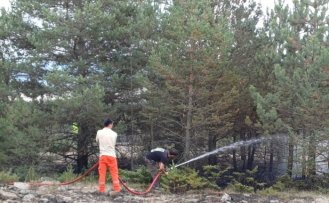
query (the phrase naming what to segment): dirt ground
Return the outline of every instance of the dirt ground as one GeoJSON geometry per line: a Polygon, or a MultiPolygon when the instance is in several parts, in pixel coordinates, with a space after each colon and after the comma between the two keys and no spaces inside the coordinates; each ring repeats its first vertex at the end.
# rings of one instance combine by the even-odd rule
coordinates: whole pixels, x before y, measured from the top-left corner
{"type": "MultiPolygon", "coordinates": [[[[261,195],[261,194],[238,193],[230,191],[203,190],[195,191],[190,191],[178,194],[174,194],[159,190],[153,190],[145,195],[135,195],[130,193],[123,189],[122,193],[118,196],[114,198],[107,195],[100,195],[96,192],[98,188],[97,184],[84,185],[82,184],[76,184],[68,186],[59,186],[53,187],[45,186],[34,188],[30,188],[17,184],[17,186],[9,185],[4,185],[0,186],[0,202],[5,203],[32,202],[30,203],[86,203],[92,202],[103,203],[107,202],[124,203],[329,203],[329,195],[303,192],[299,191],[289,191],[270,196],[261,195]]],[[[111,190],[108,187],[107,191],[111,190]]]]}

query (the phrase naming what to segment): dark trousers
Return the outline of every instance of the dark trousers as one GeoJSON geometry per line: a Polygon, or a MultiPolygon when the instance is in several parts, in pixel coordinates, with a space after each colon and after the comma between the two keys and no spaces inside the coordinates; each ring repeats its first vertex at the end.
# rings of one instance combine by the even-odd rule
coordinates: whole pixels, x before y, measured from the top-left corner
{"type": "MultiPolygon", "coordinates": [[[[147,159],[148,158],[144,158],[144,160],[146,164],[147,168],[151,175],[153,179],[151,180],[153,180],[158,173],[158,163],[155,162],[155,161],[147,159]]],[[[154,187],[155,188],[159,188],[160,186],[160,181],[159,179],[155,182],[154,187]]]]}

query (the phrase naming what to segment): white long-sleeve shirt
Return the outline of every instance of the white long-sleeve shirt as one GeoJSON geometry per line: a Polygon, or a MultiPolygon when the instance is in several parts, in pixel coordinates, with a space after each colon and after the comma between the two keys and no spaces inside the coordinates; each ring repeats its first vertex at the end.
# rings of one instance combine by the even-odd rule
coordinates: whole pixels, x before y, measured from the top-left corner
{"type": "Polygon", "coordinates": [[[99,145],[100,154],[99,156],[105,155],[109,156],[116,157],[115,148],[117,136],[117,135],[118,134],[111,129],[106,127],[102,129],[97,131],[96,140],[96,141],[99,145]]]}

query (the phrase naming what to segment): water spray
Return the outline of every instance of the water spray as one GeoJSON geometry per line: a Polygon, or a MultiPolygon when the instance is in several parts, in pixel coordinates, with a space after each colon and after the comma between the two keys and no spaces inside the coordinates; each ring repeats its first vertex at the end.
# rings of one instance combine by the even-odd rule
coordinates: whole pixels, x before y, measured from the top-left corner
{"type": "Polygon", "coordinates": [[[219,148],[196,157],[184,162],[174,166],[175,167],[171,167],[170,170],[174,168],[176,168],[194,161],[201,159],[210,155],[215,154],[220,152],[224,152],[228,150],[235,149],[242,146],[247,146],[253,144],[259,143],[268,140],[284,138],[283,137],[282,135],[278,135],[280,136],[276,136],[264,137],[258,138],[245,141],[241,141],[233,143],[229,145],[222,147],[219,148]]]}

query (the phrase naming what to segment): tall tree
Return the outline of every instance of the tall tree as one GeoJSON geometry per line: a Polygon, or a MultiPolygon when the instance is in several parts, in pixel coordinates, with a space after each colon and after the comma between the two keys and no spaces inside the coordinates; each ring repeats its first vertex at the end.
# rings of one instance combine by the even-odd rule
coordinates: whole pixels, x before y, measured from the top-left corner
{"type": "MultiPolygon", "coordinates": [[[[47,0],[37,1],[22,0],[13,2],[12,16],[17,17],[25,27],[13,33],[17,36],[25,36],[30,47],[23,59],[28,65],[25,72],[29,79],[20,83],[31,89],[24,88],[26,94],[34,99],[47,93],[47,97],[43,101],[50,98],[55,99],[55,103],[46,102],[45,110],[52,111],[55,119],[54,125],[60,133],[53,133],[63,135],[62,130],[76,122],[79,130],[73,146],[76,150],[77,169],[79,173],[88,163],[88,156],[92,147],[96,129],[105,113],[109,112],[116,121],[132,122],[131,118],[127,119],[127,115],[131,115],[131,111],[141,98],[137,94],[142,88],[143,66],[146,62],[145,53],[139,46],[144,42],[138,38],[148,36],[148,25],[153,23],[143,16],[152,15],[152,8],[148,3],[127,1],[62,1],[56,2],[47,0]],[[93,103],[93,96],[100,101],[93,103]],[[40,92],[44,86],[46,91],[40,92]],[[95,90],[95,95],[91,94],[95,90]]],[[[70,136],[70,132],[66,130],[63,137],[70,136]]],[[[17,39],[12,43],[18,43],[17,39]]]]}
{"type": "MultiPolygon", "coordinates": [[[[259,37],[259,33],[257,27],[262,13],[260,7],[252,0],[248,1],[244,4],[245,1],[239,1],[226,2],[224,1],[229,9],[224,9],[232,12],[228,16],[233,27],[234,37],[233,46],[230,58],[230,64],[238,76],[238,87],[239,95],[235,103],[235,107],[237,111],[234,121],[233,141],[251,139],[259,136],[260,132],[257,131],[256,122],[257,124],[257,118],[254,105],[251,98],[248,90],[245,86],[255,85],[260,88],[265,89],[263,81],[266,80],[258,68],[259,61],[257,56],[260,54],[261,50],[262,42],[259,37]]],[[[240,168],[241,170],[252,169],[256,148],[255,146],[248,146],[250,147],[241,146],[240,151],[240,157],[241,161],[240,168]]],[[[235,153],[234,152],[233,163],[237,163],[235,153]]],[[[234,164],[234,168],[238,169],[238,166],[234,164]]]]}
{"type": "MultiPolygon", "coordinates": [[[[295,1],[293,9],[289,12],[287,7],[283,7],[283,2],[279,0],[279,4],[275,8],[275,12],[271,13],[276,17],[271,20],[270,24],[271,29],[267,32],[270,38],[276,39],[273,48],[277,56],[274,67],[275,81],[274,88],[275,93],[268,93],[263,97],[258,94],[258,112],[263,121],[267,123],[264,118],[271,118],[271,122],[279,125],[273,125],[276,129],[284,127],[293,134],[299,135],[305,147],[303,149],[305,156],[302,157],[303,168],[302,176],[314,175],[316,171],[315,164],[315,158],[317,154],[318,139],[317,132],[324,130],[324,123],[328,123],[324,116],[328,113],[326,110],[328,95],[326,83],[327,79],[326,68],[326,57],[328,50],[327,41],[328,37],[326,31],[328,24],[326,20],[326,12],[328,1],[295,1]],[[324,118],[319,121],[319,117],[324,118]]],[[[289,145],[288,172],[291,174],[293,164],[293,148],[297,147],[291,138],[289,145]]]]}
{"type": "MultiPolygon", "coordinates": [[[[165,105],[166,115],[158,125],[168,126],[171,132],[180,137],[182,145],[177,147],[182,147],[183,151],[183,159],[188,160],[194,153],[198,153],[196,149],[200,150],[200,146],[196,147],[191,143],[197,143],[205,134],[203,133],[207,126],[214,125],[215,116],[218,119],[220,108],[216,110],[224,100],[221,96],[227,94],[234,94],[234,84],[230,83],[232,80],[224,75],[224,68],[227,61],[227,54],[230,46],[231,34],[229,27],[226,20],[220,17],[215,15],[211,5],[209,1],[196,1],[192,2],[181,0],[183,1],[174,1],[173,4],[164,15],[161,27],[162,34],[159,42],[151,57],[151,66],[161,80],[164,79],[165,89],[161,93],[166,98],[165,105]],[[209,110],[204,112],[204,106],[208,106],[209,110]],[[220,90],[225,90],[225,92],[220,92],[220,90]]],[[[224,115],[222,122],[227,122],[224,115]]],[[[217,119],[217,126],[222,125],[217,119]]],[[[211,133],[218,133],[217,130],[211,133]]]]}
{"type": "Polygon", "coordinates": [[[38,162],[39,152],[42,151],[44,142],[40,141],[44,132],[45,123],[41,120],[46,120],[44,115],[40,109],[31,102],[22,101],[21,97],[25,98],[24,95],[24,87],[20,84],[31,82],[31,78],[27,76],[23,70],[23,67],[27,67],[27,60],[23,60],[31,49],[30,45],[25,34],[20,35],[19,32],[27,27],[22,21],[21,16],[16,16],[2,9],[0,16],[0,64],[0,117],[1,121],[0,130],[0,137],[1,143],[0,158],[1,166],[4,167],[14,164],[20,168],[20,166],[38,162]]]}
{"type": "MultiPolygon", "coordinates": [[[[221,1],[212,1],[212,5],[216,15],[226,19],[230,22],[230,26],[232,30],[233,36],[228,65],[229,69],[227,72],[233,73],[236,81],[236,88],[238,95],[229,98],[233,100],[233,106],[229,107],[236,110],[232,121],[233,123],[233,128],[224,134],[230,134],[230,142],[249,139],[259,136],[260,132],[256,126],[258,122],[254,104],[247,86],[254,85],[262,89],[268,88],[264,85],[268,79],[266,73],[259,70],[259,63],[265,62],[258,57],[262,52],[263,41],[261,37],[259,37],[259,30],[257,27],[260,22],[261,14],[262,14],[260,6],[255,3],[255,1],[251,0],[246,1],[242,0],[228,1],[225,0],[221,1]]],[[[242,146],[239,151],[235,150],[233,152],[233,164],[235,169],[241,169],[243,170],[252,168],[256,149],[256,146],[252,146],[248,147],[242,146]],[[237,155],[241,155],[239,160],[237,155]]]]}

